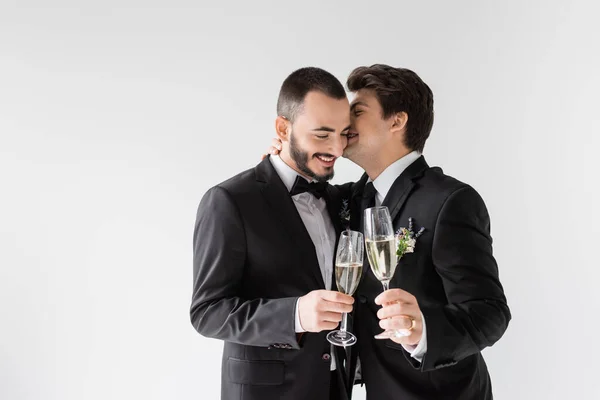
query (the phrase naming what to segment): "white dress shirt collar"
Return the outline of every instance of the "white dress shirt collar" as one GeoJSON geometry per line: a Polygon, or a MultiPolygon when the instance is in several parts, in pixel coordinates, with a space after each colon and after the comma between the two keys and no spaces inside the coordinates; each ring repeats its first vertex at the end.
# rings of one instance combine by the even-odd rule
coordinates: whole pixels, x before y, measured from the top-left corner
{"type": "MultiPolygon", "coordinates": [[[[399,159],[390,165],[373,181],[372,180],[374,186],[377,191],[378,203],[381,204],[395,181],[404,171],[408,167],[421,156],[421,152],[414,151],[399,159]]],[[[371,182],[370,177],[367,182],[371,182]]]]}

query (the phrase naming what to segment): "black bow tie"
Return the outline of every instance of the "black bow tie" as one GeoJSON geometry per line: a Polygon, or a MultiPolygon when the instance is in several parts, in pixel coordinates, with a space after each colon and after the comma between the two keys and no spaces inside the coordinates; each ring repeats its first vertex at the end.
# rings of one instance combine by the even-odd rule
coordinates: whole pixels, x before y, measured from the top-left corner
{"type": "Polygon", "coordinates": [[[324,194],[327,186],[327,182],[312,182],[310,183],[305,179],[300,176],[297,176],[296,180],[290,192],[291,196],[306,192],[312,193],[319,200],[324,194]]]}

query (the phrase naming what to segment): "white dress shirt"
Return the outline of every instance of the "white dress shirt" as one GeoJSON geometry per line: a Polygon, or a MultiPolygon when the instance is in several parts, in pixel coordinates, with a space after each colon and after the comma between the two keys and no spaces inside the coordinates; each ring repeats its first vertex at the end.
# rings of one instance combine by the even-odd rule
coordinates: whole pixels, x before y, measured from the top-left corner
{"type": "MultiPolygon", "coordinates": [[[[317,199],[313,194],[306,192],[292,196],[295,206],[314,245],[325,288],[331,291],[336,237],[336,232],[327,209],[327,205],[324,198],[317,199]]],[[[296,179],[300,174],[290,167],[278,156],[270,156],[270,160],[274,168],[288,190],[291,191],[296,179]]],[[[298,303],[297,301],[295,313],[295,333],[305,332],[301,325],[299,316],[298,303]]],[[[335,370],[335,364],[334,357],[331,357],[331,370],[335,370]]]]}
{"type": "MultiPolygon", "coordinates": [[[[293,201],[314,245],[319,265],[325,285],[326,290],[330,290],[332,286],[333,264],[333,258],[335,250],[336,233],[328,211],[326,202],[324,198],[317,199],[314,195],[308,192],[303,192],[292,197],[293,201]]],[[[282,180],[288,191],[291,191],[296,178],[299,174],[289,166],[278,156],[271,156],[270,159],[276,171],[282,180]]],[[[303,329],[296,332],[305,332],[303,329]]]]}
{"type": "MultiPolygon", "coordinates": [[[[373,185],[377,192],[375,200],[376,205],[380,206],[383,202],[393,184],[403,171],[421,156],[420,152],[413,151],[395,162],[389,166],[373,181],[373,185]]],[[[422,336],[420,341],[417,346],[403,345],[413,358],[421,362],[427,350],[427,341],[425,320],[422,314],[421,314],[423,326],[422,336]]],[[[369,178],[367,182],[372,181],[369,178]]]]}

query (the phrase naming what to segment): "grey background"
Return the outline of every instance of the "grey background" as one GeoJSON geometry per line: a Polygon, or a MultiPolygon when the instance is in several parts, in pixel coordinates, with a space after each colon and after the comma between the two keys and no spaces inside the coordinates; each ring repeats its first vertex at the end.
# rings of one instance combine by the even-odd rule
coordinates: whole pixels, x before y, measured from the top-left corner
{"type": "MultiPolygon", "coordinates": [[[[0,399],[218,399],[221,343],[198,336],[189,323],[188,311],[191,292],[191,238],[197,203],[207,188],[257,163],[274,133],[275,103],[280,84],[291,71],[308,64],[325,68],[343,80],[354,67],[380,62],[414,69],[434,89],[437,120],[425,153],[430,164],[442,165],[447,173],[472,184],[484,197],[491,213],[495,252],[514,320],[500,343],[485,351],[497,399],[599,399],[597,320],[599,312],[597,248],[600,232],[597,148],[600,144],[598,102],[600,68],[596,3],[579,1],[295,2],[101,1],[0,1],[0,399]]],[[[358,179],[361,170],[344,159],[337,166],[336,182],[358,179]]],[[[356,388],[356,399],[364,399],[364,390],[356,388]]]]}

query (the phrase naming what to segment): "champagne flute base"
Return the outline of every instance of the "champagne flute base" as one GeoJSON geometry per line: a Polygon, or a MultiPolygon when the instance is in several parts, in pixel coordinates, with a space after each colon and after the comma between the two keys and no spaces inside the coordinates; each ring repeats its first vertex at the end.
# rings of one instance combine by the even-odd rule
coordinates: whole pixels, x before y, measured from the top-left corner
{"type": "Polygon", "coordinates": [[[356,344],[357,340],[356,336],[351,333],[346,331],[337,330],[330,332],[327,336],[327,340],[332,344],[336,346],[347,347],[356,344]]]}

